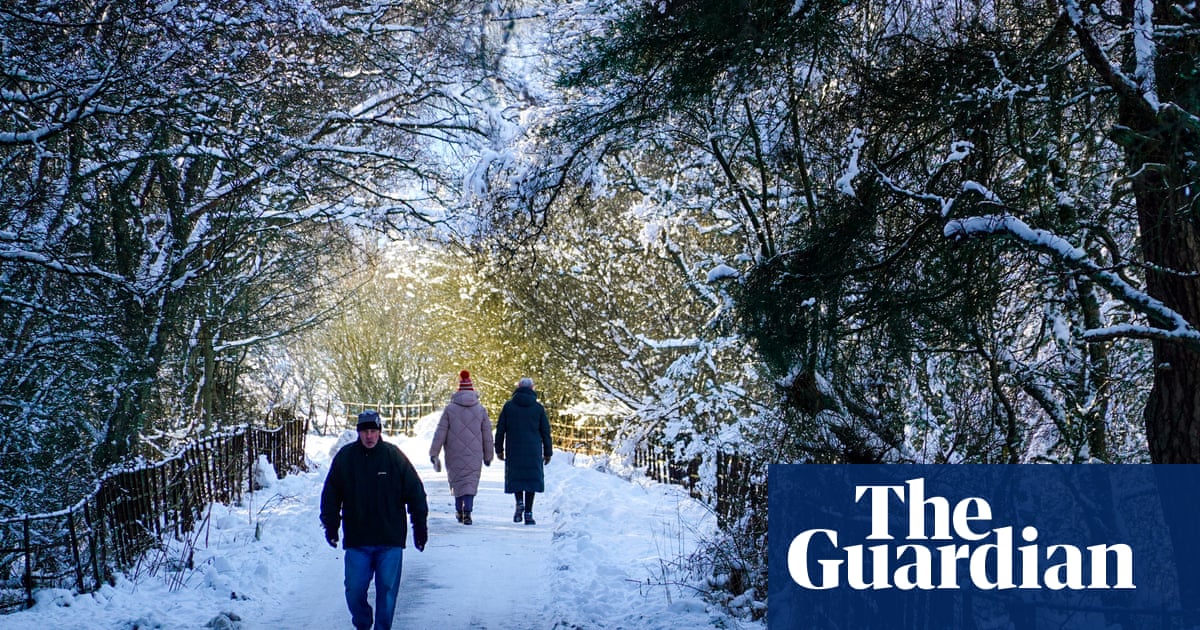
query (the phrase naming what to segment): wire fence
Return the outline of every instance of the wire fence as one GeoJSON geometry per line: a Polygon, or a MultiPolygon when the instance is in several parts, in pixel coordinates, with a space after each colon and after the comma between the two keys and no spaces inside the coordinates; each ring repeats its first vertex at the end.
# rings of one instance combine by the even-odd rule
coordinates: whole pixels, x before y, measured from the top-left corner
{"type": "Polygon", "coordinates": [[[170,533],[178,537],[194,530],[208,503],[236,503],[251,486],[261,456],[265,456],[278,478],[293,470],[305,468],[306,423],[286,415],[278,428],[269,429],[245,426],[192,443],[172,457],[152,465],[113,472],[97,482],[96,490],[74,506],[54,513],[19,516],[0,520],[0,612],[33,605],[33,591],[40,588],[72,588],[77,592],[91,592],[112,581],[116,573],[129,568],[170,533]]]}

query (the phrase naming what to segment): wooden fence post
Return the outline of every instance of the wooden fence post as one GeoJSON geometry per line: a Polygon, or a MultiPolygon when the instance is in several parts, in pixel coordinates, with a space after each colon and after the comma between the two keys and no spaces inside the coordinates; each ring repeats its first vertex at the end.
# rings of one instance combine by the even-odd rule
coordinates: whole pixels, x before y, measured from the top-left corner
{"type": "Polygon", "coordinates": [[[157,536],[156,525],[149,524],[150,517],[154,515],[154,508],[152,503],[153,495],[151,488],[151,484],[152,468],[142,468],[137,471],[137,484],[139,495],[137,503],[138,509],[138,520],[140,523],[140,529],[146,532],[147,536],[152,530],[157,536]]]}
{"type": "Polygon", "coordinates": [[[179,506],[180,512],[179,524],[177,526],[180,534],[190,531],[191,525],[191,516],[193,512],[194,493],[192,489],[186,450],[177,456],[178,478],[176,482],[181,489],[179,506]]]}
{"type": "Polygon", "coordinates": [[[204,469],[207,474],[208,493],[209,499],[202,505],[202,509],[210,503],[220,503],[228,500],[223,494],[222,471],[220,470],[218,458],[219,451],[215,454],[213,449],[221,440],[214,439],[205,441],[202,451],[202,455],[204,463],[204,469]]]}
{"type": "Polygon", "coordinates": [[[212,452],[215,479],[219,493],[218,502],[223,503],[230,503],[240,499],[240,493],[236,499],[233,497],[235,491],[232,479],[236,475],[240,476],[244,472],[239,469],[244,462],[235,461],[236,455],[230,451],[230,446],[240,446],[244,448],[245,444],[236,444],[235,437],[223,436],[218,440],[214,441],[212,452]]]}
{"type": "MultiPolygon", "coordinates": [[[[233,496],[233,488],[230,477],[234,474],[242,474],[239,469],[242,462],[231,462],[232,454],[227,452],[229,444],[234,438],[224,436],[212,441],[208,450],[210,455],[213,474],[214,492],[214,501],[220,503],[230,503],[236,500],[233,496]]],[[[242,443],[237,445],[245,447],[242,443]]]]}
{"type": "Polygon", "coordinates": [[[258,455],[258,432],[251,427],[248,429],[249,435],[247,435],[244,446],[246,450],[248,461],[246,471],[250,484],[251,490],[254,490],[254,482],[255,478],[254,473],[256,467],[258,455]]]}
{"type": "Polygon", "coordinates": [[[124,545],[124,530],[122,519],[124,508],[121,498],[121,480],[124,473],[119,473],[111,478],[110,501],[106,515],[109,522],[115,558],[118,563],[123,565],[126,561],[124,545]]]}
{"type": "MultiPolygon", "coordinates": [[[[253,472],[256,462],[249,462],[243,461],[241,466],[230,466],[230,473],[237,473],[230,476],[229,481],[230,488],[237,494],[237,501],[241,501],[247,489],[252,487],[253,472]]],[[[269,448],[269,444],[262,444],[252,427],[247,427],[247,429],[233,436],[235,448],[229,451],[230,457],[247,458],[246,443],[253,441],[256,454],[255,459],[269,448]]]]}
{"type": "Polygon", "coordinates": [[[112,532],[110,523],[106,521],[109,504],[109,495],[111,491],[111,478],[103,480],[97,502],[96,513],[91,518],[101,532],[98,542],[98,550],[100,554],[100,558],[107,570],[111,560],[113,551],[112,546],[112,532]]]}
{"type": "Polygon", "coordinates": [[[201,506],[206,503],[205,490],[205,481],[203,471],[200,464],[199,443],[188,447],[184,452],[184,456],[187,463],[186,467],[189,483],[193,489],[194,504],[192,506],[193,511],[199,510],[201,506]]]}
{"type": "Polygon", "coordinates": [[[209,502],[208,498],[209,485],[207,479],[207,467],[204,462],[203,449],[203,443],[198,443],[189,448],[188,452],[191,463],[190,471],[192,476],[196,491],[195,496],[196,501],[192,508],[197,514],[202,511],[205,505],[209,502]]]}
{"type": "Polygon", "coordinates": [[[156,539],[161,539],[162,535],[162,525],[160,522],[160,516],[162,513],[162,508],[160,498],[160,485],[159,481],[161,465],[154,465],[144,470],[144,472],[148,495],[147,500],[148,512],[145,518],[152,523],[147,527],[153,530],[156,539]]]}
{"type": "Polygon", "coordinates": [[[160,531],[164,531],[170,526],[171,520],[170,513],[172,508],[170,493],[170,476],[167,474],[173,460],[168,460],[161,463],[157,468],[158,472],[159,499],[159,512],[156,520],[161,521],[160,531]]]}
{"type": "Polygon", "coordinates": [[[77,589],[82,593],[84,589],[83,574],[79,552],[79,545],[74,514],[74,509],[70,509],[67,513],[69,532],[69,537],[72,549],[73,564],[76,575],[76,581],[77,589]]]}
{"type": "Polygon", "coordinates": [[[96,527],[90,514],[89,501],[85,500],[83,504],[83,511],[84,522],[88,529],[89,546],[89,550],[91,558],[94,581],[97,588],[101,585],[101,579],[99,554],[99,550],[96,527]]]}

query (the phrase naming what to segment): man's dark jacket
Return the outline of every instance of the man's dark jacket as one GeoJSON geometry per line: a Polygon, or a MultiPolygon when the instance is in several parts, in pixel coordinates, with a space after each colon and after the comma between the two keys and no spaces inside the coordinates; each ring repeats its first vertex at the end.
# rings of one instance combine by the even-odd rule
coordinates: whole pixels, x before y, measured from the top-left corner
{"type": "Polygon", "coordinates": [[[327,530],[336,531],[339,524],[344,525],[343,548],[377,545],[405,547],[407,532],[405,507],[415,527],[425,527],[428,513],[426,494],[421,480],[411,463],[399,448],[380,439],[374,448],[368,449],[358,440],[341,448],[333,459],[322,491],[320,520],[327,530]]]}

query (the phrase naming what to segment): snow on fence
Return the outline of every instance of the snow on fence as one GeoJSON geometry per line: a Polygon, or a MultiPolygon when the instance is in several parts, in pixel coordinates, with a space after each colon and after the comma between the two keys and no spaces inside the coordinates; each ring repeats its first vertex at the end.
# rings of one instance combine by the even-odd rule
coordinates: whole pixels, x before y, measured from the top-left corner
{"type": "MultiPolygon", "coordinates": [[[[671,455],[673,449],[663,444],[661,433],[653,431],[641,438],[630,458],[631,465],[644,470],[647,476],[659,482],[684,486],[692,497],[704,501],[713,507],[721,527],[731,527],[748,516],[753,522],[745,524],[754,531],[765,530],[765,513],[767,494],[765,463],[742,455],[717,452],[715,466],[715,479],[708,485],[701,483],[702,460],[698,457],[680,461],[671,455]]],[[[556,448],[587,455],[612,454],[618,427],[624,420],[613,416],[577,416],[560,412],[547,404],[553,443],[556,448]]]]}
{"type": "Polygon", "coordinates": [[[661,483],[680,485],[686,488],[692,497],[703,501],[713,507],[721,528],[729,528],[748,516],[755,521],[749,524],[754,531],[765,530],[765,511],[767,498],[766,465],[741,455],[722,452],[716,453],[715,478],[710,491],[705,491],[705,485],[701,483],[700,473],[702,461],[699,457],[680,462],[668,454],[670,449],[664,448],[648,440],[633,451],[632,466],[645,469],[647,476],[661,483]]]}
{"type": "Polygon", "coordinates": [[[165,535],[179,536],[193,530],[208,504],[237,502],[252,485],[259,456],[265,456],[278,477],[305,466],[306,423],[287,414],[276,429],[242,426],[228,433],[213,435],[190,445],[172,457],[159,463],[112,472],[97,482],[97,490],[74,506],[57,512],[0,519],[0,613],[33,604],[33,590],[41,588],[72,588],[79,592],[90,592],[113,579],[115,572],[133,567],[147,550],[154,548],[165,535]]]}
{"type": "Polygon", "coordinates": [[[718,452],[714,496],[715,509],[720,527],[727,529],[736,526],[745,518],[748,522],[742,524],[742,530],[762,533],[766,533],[767,485],[766,476],[767,466],[765,462],[740,455],[718,452]]]}

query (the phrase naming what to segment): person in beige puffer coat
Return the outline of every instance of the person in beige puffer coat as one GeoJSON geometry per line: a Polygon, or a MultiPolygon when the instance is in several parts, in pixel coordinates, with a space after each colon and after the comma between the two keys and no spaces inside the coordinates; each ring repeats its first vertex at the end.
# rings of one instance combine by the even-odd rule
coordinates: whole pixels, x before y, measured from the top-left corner
{"type": "Polygon", "coordinates": [[[441,471],[440,452],[445,450],[445,464],[448,481],[455,498],[457,520],[466,525],[472,524],[471,513],[481,474],[481,464],[490,466],[494,456],[494,446],[490,420],[486,410],[480,401],[468,371],[464,370],[459,373],[459,387],[442,413],[430,447],[430,457],[436,471],[441,471]]]}

